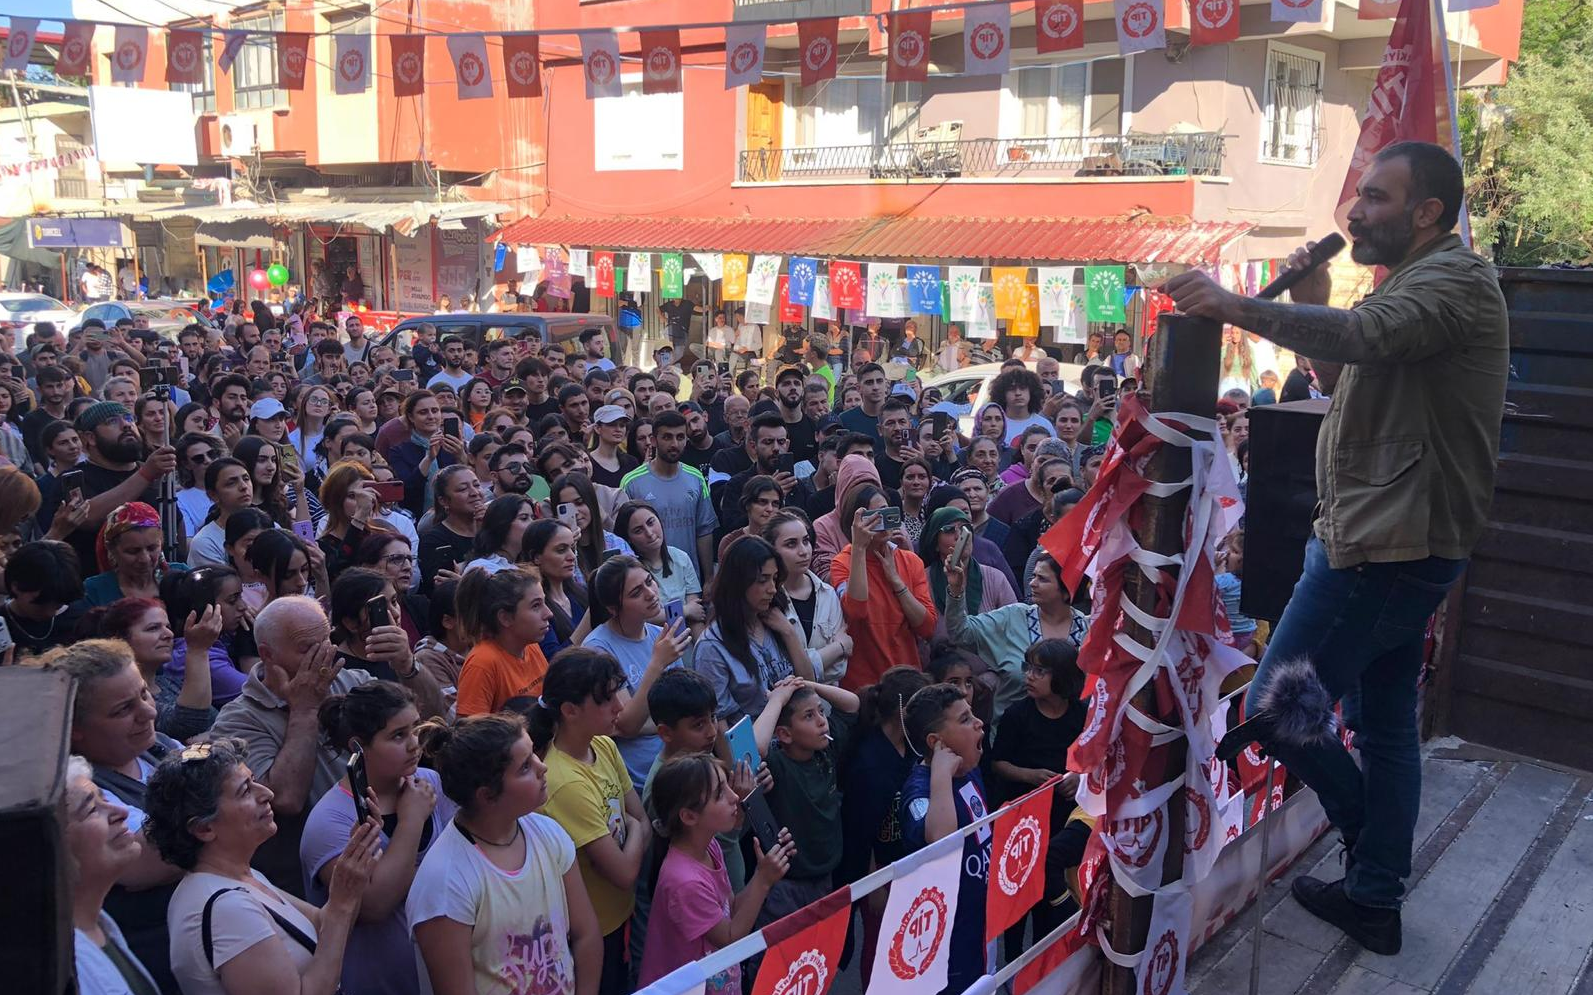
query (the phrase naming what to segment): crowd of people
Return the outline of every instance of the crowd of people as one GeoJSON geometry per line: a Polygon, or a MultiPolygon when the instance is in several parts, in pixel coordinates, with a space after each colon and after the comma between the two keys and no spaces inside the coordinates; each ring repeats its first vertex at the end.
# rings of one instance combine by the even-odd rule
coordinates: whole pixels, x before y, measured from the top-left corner
{"type": "MultiPolygon", "coordinates": [[[[600,330],[561,345],[525,338],[467,342],[423,324],[412,342],[375,342],[356,318],[287,329],[262,307],[186,327],[171,341],[137,325],[35,330],[0,390],[0,416],[5,662],[50,667],[76,678],[68,816],[77,965],[84,993],[304,993],[627,992],[812,902],[1065,772],[1067,747],[1084,726],[1077,652],[1087,629],[1088,590],[1070,591],[1038,538],[1082,497],[1100,469],[1120,394],[1136,389],[1137,364],[1091,362],[1074,392],[1055,379],[1056,362],[1007,360],[982,410],[966,411],[870,359],[837,372],[820,336],[782,366],[742,370],[668,346],[645,368],[617,365],[600,330]],[[751,793],[763,793],[783,832],[760,841],[742,812],[751,793]],[[731,764],[727,732],[746,720],[761,756],[731,764]]],[[[1060,789],[1045,901],[1031,915],[1040,931],[1070,910],[1065,868],[1081,857],[1088,822],[1060,789]]],[[[951,942],[951,992],[986,973],[981,879],[965,881],[951,942]]],[[[1236,631],[1255,654],[1266,633],[1237,614],[1243,545],[1232,540],[1218,587],[1236,631]]],[[[1241,475],[1246,464],[1246,390],[1225,396],[1224,438],[1241,475]]],[[[854,955],[870,970],[884,893],[859,903],[854,955]]],[[[734,993],[751,987],[735,967],[709,987],[734,993]]]]}

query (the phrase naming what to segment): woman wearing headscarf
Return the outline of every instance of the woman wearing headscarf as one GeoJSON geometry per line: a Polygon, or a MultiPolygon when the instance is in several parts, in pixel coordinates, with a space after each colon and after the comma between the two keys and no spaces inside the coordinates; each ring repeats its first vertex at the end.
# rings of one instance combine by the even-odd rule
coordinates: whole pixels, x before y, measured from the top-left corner
{"type": "MultiPolygon", "coordinates": [[[[971,520],[966,511],[954,506],[944,506],[932,513],[918,543],[918,555],[924,563],[937,612],[944,618],[947,596],[947,580],[944,563],[955,548],[960,533],[971,526],[971,520]]],[[[977,569],[969,569],[967,577],[965,604],[976,607],[975,615],[1019,600],[1005,575],[999,570],[976,560],[977,569]]]]}
{"type": "Polygon", "coordinates": [[[850,541],[849,525],[840,520],[841,509],[845,507],[848,494],[857,487],[867,485],[882,487],[880,476],[872,460],[864,456],[855,454],[845,458],[837,469],[835,491],[835,509],[814,521],[815,545],[812,570],[828,583],[833,559],[850,541]]]}
{"type": "Polygon", "coordinates": [[[96,540],[97,563],[101,572],[84,580],[84,600],[89,607],[108,605],[124,597],[158,599],[160,579],[166,567],[162,548],[163,538],[159,513],[151,506],[142,502],[129,502],[115,508],[107,517],[96,540]]]}

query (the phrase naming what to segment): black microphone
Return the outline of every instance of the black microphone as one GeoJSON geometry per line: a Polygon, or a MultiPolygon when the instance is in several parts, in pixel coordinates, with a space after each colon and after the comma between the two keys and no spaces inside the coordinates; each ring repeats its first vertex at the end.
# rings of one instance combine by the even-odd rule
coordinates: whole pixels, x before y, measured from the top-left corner
{"type": "Polygon", "coordinates": [[[1288,270],[1277,277],[1268,284],[1256,295],[1257,299],[1268,300],[1275,299],[1307,275],[1334,257],[1346,247],[1346,241],[1340,233],[1332,232],[1314,245],[1309,251],[1307,264],[1302,268],[1288,270]]]}

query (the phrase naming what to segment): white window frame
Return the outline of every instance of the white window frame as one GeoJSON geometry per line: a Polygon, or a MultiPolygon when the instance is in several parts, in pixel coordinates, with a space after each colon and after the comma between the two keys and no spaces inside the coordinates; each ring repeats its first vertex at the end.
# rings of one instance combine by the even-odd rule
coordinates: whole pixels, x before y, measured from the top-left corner
{"type": "Polygon", "coordinates": [[[1277,42],[1269,42],[1264,66],[1258,158],[1261,163],[1309,168],[1315,167],[1320,158],[1325,79],[1325,53],[1277,42]],[[1282,147],[1273,145],[1274,122],[1279,111],[1272,85],[1276,77],[1275,62],[1278,55],[1314,63],[1317,69],[1317,85],[1314,103],[1309,110],[1309,134],[1303,157],[1294,157],[1279,154],[1282,147]]]}
{"type": "Polygon", "coordinates": [[[1028,149],[1029,161],[1059,162],[1078,161],[1090,154],[1091,88],[1093,81],[1093,60],[1049,65],[1014,66],[1003,78],[999,92],[998,137],[1012,147],[1028,149]],[[1024,112],[1022,99],[1016,92],[1016,73],[1049,71],[1047,121],[1043,136],[1021,135],[1024,112]],[[1064,134],[1061,123],[1065,109],[1060,96],[1064,73],[1082,71],[1079,126],[1075,134],[1064,134]],[[1060,138],[1078,138],[1078,143],[1055,140],[1060,138]]]}
{"type": "Polygon", "coordinates": [[[284,15],[280,10],[233,21],[228,27],[252,32],[240,49],[229,73],[233,87],[234,111],[288,107],[287,91],[279,85],[275,34],[284,30],[284,15]],[[261,75],[259,83],[245,77],[257,72],[261,75]]]}
{"type": "Polygon", "coordinates": [[[599,172],[614,171],[683,171],[685,163],[684,92],[646,95],[642,93],[642,73],[621,75],[622,96],[593,99],[594,144],[594,170],[599,172]],[[651,140],[658,135],[673,137],[673,142],[658,142],[651,140]],[[639,141],[638,127],[645,129],[639,141]]]}

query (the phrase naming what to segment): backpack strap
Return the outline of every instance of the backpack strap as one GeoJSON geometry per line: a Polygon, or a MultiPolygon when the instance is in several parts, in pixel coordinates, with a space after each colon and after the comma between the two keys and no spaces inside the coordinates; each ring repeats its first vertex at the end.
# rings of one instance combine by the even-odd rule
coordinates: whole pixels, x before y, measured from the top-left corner
{"type": "MultiPolygon", "coordinates": [[[[234,887],[217,890],[209,897],[202,910],[201,935],[203,952],[211,970],[215,969],[213,948],[212,915],[213,906],[221,895],[232,891],[247,892],[245,887],[234,887]]],[[[316,941],[268,905],[262,902],[262,906],[282,931],[313,955],[317,948],[316,941]]]]}

